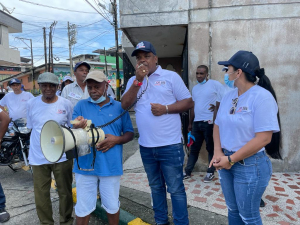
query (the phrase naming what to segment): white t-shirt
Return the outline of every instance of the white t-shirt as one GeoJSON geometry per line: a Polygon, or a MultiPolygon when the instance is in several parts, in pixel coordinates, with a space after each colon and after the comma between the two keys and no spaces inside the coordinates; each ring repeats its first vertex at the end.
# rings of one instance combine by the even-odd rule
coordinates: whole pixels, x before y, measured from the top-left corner
{"type": "Polygon", "coordinates": [[[202,84],[198,84],[193,87],[192,92],[192,97],[195,104],[194,107],[194,113],[195,115],[194,122],[199,121],[204,121],[213,120],[213,114],[214,113],[209,110],[211,104],[215,105],[217,100],[222,98],[224,88],[220,82],[215,80],[208,80],[206,83],[202,84]]]}
{"type": "MultiPolygon", "coordinates": [[[[255,85],[238,97],[238,92],[237,88],[225,94],[221,102],[215,122],[219,127],[221,147],[231,151],[237,151],[252,139],[255,137],[255,133],[267,131],[279,132],[279,126],[277,118],[278,108],[276,101],[269,91],[257,85],[255,85]],[[239,97],[235,113],[234,115],[229,113],[232,106],[232,100],[239,97]]],[[[260,150],[260,151],[264,150],[264,147],[260,150]]]]}
{"type": "Polygon", "coordinates": [[[26,105],[28,101],[32,98],[34,98],[34,96],[29,92],[22,91],[20,94],[16,94],[13,92],[7,94],[1,99],[0,104],[0,105],[4,107],[5,106],[8,108],[9,116],[13,121],[20,118],[26,118],[26,105]]]}
{"type": "Polygon", "coordinates": [[[223,95],[218,96],[218,97],[217,101],[220,102],[221,102],[222,99],[226,93],[235,89],[236,88],[231,88],[227,85],[225,84],[221,85],[223,86],[223,95]]]}
{"type": "MultiPolygon", "coordinates": [[[[170,145],[180,143],[182,135],[181,130],[181,122],[179,114],[164,114],[160,116],[154,116],[151,111],[151,107],[150,103],[156,103],[164,105],[170,105],[178,101],[192,97],[189,92],[180,76],[176,73],[168,70],[165,70],[158,66],[156,71],[149,76],[148,86],[146,91],[142,96],[135,106],[136,117],[136,121],[140,136],[139,139],[139,144],[145,147],[154,147],[170,145]]],[[[137,95],[140,96],[141,92],[146,89],[147,84],[146,77],[137,95]]],[[[135,76],[130,78],[126,87],[125,93],[127,92],[135,79],[135,76]]]]}
{"type": "MultiPolygon", "coordinates": [[[[70,127],[70,121],[72,118],[72,114],[73,108],[71,102],[68,100],[59,96],[58,95],[58,100],[54,103],[48,104],[42,101],[42,96],[41,95],[29,101],[27,105],[27,127],[32,129],[30,140],[29,161],[30,165],[35,165],[52,164],[46,160],[42,152],[40,145],[40,136],[41,130],[44,124],[49,120],[54,120],[62,125],[68,124],[70,127]]],[[[66,161],[66,157],[64,153],[63,156],[58,162],[66,161]]]]}
{"type": "Polygon", "coordinates": [[[64,87],[64,88],[61,94],[61,97],[63,97],[71,101],[73,108],[77,103],[79,100],[83,99],[87,99],[89,96],[87,89],[87,86],[85,86],[85,88],[84,93],[81,88],[77,83],[76,81],[72,83],[64,87]]]}

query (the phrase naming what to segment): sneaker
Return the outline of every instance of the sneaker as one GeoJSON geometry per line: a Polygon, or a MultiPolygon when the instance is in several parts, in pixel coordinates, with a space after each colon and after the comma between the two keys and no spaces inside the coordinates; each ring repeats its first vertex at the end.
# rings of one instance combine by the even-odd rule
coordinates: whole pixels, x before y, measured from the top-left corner
{"type": "Polygon", "coordinates": [[[183,177],[183,180],[189,179],[191,176],[192,175],[188,175],[186,173],[183,177]]]}
{"type": "Polygon", "coordinates": [[[260,207],[265,207],[265,203],[262,198],[260,202],[260,207]]]}
{"type": "Polygon", "coordinates": [[[207,173],[206,177],[204,178],[204,182],[207,183],[212,181],[215,176],[214,177],[214,173],[207,173]]]}
{"type": "Polygon", "coordinates": [[[3,208],[1,209],[0,210],[0,223],[2,223],[8,221],[10,218],[10,214],[3,208]]]}

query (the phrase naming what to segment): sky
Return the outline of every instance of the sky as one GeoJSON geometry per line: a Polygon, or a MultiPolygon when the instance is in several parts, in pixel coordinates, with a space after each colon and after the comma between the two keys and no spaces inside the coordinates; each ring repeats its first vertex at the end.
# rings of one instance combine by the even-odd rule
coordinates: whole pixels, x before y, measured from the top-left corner
{"type": "MultiPolygon", "coordinates": [[[[53,46],[54,62],[68,62],[69,54],[67,28],[68,21],[72,24],[76,24],[77,28],[77,42],[72,48],[72,56],[88,53],[100,48],[109,48],[115,46],[114,27],[84,0],[53,0],[49,1],[35,0],[0,0],[0,2],[10,11],[14,10],[10,15],[23,22],[22,27],[22,33],[14,33],[9,35],[9,44],[11,48],[17,48],[20,52],[21,57],[31,58],[30,49],[22,41],[15,38],[18,37],[32,39],[33,50],[34,66],[38,66],[44,63],[44,50],[43,27],[46,27],[47,39],[47,46],[48,48],[49,26],[55,21],[57,21],[53,36],[53,46]],[[28,3],[30,2],[45,5],[51,7],[42,7],[44,6],[28,3]],[[79,12],[72,12],[67,10],[73,10],[79,12]],[[65,10],[59,10],[54,8],[60,8],[65,10]]],[[[97,3],[100,2],[108,9],[110,0],[88,0],[102,15],[104,11],[112,22],[112,17],[108,12],[103,10],[97,3]]],[[[121,31],[119,31],[119,44],[121,39],[121,31]]],[[[30,47],[30,41],[25,41],[30,47]]]]}

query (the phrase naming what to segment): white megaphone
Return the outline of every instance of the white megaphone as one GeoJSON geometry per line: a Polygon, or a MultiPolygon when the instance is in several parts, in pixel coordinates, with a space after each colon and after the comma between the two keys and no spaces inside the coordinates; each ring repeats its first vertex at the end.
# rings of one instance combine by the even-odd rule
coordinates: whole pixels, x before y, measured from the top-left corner
{"type": "Polygon", "coordinates": [[[83,145],[88,145],[92,144],[94,135],[94,142],[99,142],[105,139],[104,131],[100,128],[87,129],[68,129],[61,126],[54,120],[48,120],[43,126],[40,137],[40,141],[41,149],[46,159],[50,162],[54,163],[60,160],[64,153],[72,149],[76,146],[83,145]]]}

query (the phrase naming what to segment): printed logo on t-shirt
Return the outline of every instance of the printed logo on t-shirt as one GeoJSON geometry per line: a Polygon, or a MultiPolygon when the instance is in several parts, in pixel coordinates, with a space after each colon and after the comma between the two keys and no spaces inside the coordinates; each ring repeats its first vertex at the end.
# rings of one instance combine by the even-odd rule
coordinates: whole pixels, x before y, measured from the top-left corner
{"type": "Polygon", "coordinates": [[[74,93],[72,91],[71,94],[70,92],[68,96],[75,99],[81,99],[82,96],[74,93]]]}
{"type": "Polygon", "coordinates": [[[57,113],[60,114],[66,114],[66,110],[61,110],[59,108],[57,113]]]}
{"type": "Polygon", "coordinates": [[[154,84],[156,86],[165,85],[166,81],[155,81],[154,84]]]}
{"type": "Polygon", "coordinates": [[[248,111],[248,107],[241,107],[236,111],[237,113],[242,112],[247,112],[248,111]]]}
{"type": "Polygon", "coordinates": [[[23,99],[20,101],[25,102],[27,101],[27,99],[23,99]]]}

